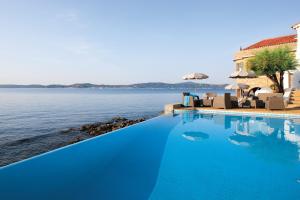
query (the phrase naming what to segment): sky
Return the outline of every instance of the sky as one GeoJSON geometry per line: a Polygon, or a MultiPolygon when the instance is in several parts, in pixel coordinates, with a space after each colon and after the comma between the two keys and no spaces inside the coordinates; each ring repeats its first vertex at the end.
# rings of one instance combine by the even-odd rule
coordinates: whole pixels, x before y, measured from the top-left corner
{"type": "Polygon", "coordinates": [[[145,82],[182,82],[181,77],[189,72],[201,72],[208,75],[209,79],[202,81],[208,83],[227,83],[231,81],[227,78],[234,71],[233,55],[241,47],[245,47],[262,39],[295,33],[291,26],[300,21],[299,9],[300,5],[300,0],[270,1],[257,0],[247,1],[184,0],[186,1],[142,0],[113,0],[99,1],[83,0],[79,1],[73,0],[0,0],[0,84],[65,84],[80,83],[109,84],[127,84],[145,82]]]}

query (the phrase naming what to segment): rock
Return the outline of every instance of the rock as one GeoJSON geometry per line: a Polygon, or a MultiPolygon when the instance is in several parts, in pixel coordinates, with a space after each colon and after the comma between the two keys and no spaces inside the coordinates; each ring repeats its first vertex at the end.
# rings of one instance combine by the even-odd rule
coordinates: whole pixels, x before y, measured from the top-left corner
{"type": "Polygon", "coordinates": [[[113,117],[111,121],[113,122],[116,122],[127,121],[128,119],[121,117],[115,117],[114,118],[113,117]]]}
{"type": "Polygon", "coordinates": [[[98,131],[94,130],[92,130],[88,132],[88,134],[94,136],[98,135],[98,131]]]}
{"type": "Polygon", "coordinates": [[[74,140],[70,141],[70,144],[73,144],[78,142],[82,140],[83,139],[79,136],[77,136],[74,140]]]}
{"type": "Polygon", "coordinates": [[[87,124],[80,127],[80,131],[87,132],[89,135],[94,136],[100,135],[108,132],[113,131],[118,129],[123,128],[130,125],[144,121],[146,120],[143,118],[136,119],[134,120],[130,120],[126,118],[118,117],[116,117],[104,123],[103,122],[99,122],[92,124],[87,124]]]}
{"type": "Polygon", "coordinates": [[[73,131],[77,131],[80,129],[78,128],[67,128],[69,129],[64,129],[60,132],[63,133],[69,133],[73,131]]]}

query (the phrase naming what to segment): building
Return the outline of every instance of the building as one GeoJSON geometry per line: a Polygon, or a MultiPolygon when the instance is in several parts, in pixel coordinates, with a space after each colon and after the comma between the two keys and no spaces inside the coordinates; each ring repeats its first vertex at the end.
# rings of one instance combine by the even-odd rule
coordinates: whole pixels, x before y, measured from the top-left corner
{"type": "MultiPolygon", "coordinates": [[[[235,71],[239,71],[241,70],[248,71],[251,69],[247,69],[247,60],[255,55],[259,51],[266,49],[272,49],[280,47],[288,47],[291,49],[291,53],[295,54],[296,58],[300,61],[300,42],[297,42],[297,38],[300,38],[300,23],[293,25],[292,28],[296,30],[296,34],[289,35],[266,39],[260,41],[245,48],[241,49],[235,54],[234,59],[235,67],[235,71]]],[[[293,70],[285,72],[284,77],[284,88],[300,88],[300,65],[297,70],[293,70]]],[[[249,84],[250,88],[257,87],[269,87],[273,84],[271,80],[265,76],[258,76],[260,77],[249,79],[236,79],[238,83],[242,83],[249,84]]]]}

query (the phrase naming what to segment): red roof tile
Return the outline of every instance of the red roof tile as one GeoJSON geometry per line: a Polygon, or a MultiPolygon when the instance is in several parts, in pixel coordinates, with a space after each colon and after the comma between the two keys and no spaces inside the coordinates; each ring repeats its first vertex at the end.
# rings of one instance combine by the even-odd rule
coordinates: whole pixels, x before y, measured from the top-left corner
{"type": "Polygon", "coordinates": [[[288,43],[298,42],[297,41],[297,35],[295,34],[292,35],[284,36],[273,38],[263,40],[247,47],[242,50],[254,49],[257,48],[270,46],[283,44],[288,43]]]}

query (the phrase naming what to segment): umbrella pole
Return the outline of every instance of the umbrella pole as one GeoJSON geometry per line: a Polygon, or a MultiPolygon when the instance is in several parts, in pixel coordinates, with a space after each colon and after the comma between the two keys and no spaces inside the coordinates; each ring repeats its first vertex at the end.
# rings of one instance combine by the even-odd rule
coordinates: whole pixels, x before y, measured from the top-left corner
{"type": "MultiPolygon", "coordinates": [[[[197,87],[194,88],[195,91],[194,91],[196,95],[196,91],[197,87]]],[[[199,89],[200,87],[200,82],[199,84],[199,89]]]]}

